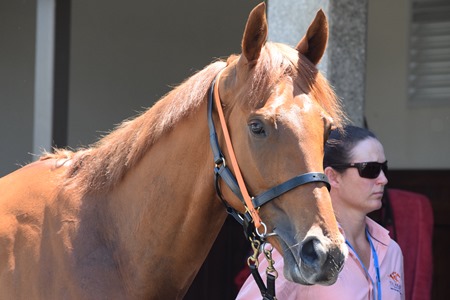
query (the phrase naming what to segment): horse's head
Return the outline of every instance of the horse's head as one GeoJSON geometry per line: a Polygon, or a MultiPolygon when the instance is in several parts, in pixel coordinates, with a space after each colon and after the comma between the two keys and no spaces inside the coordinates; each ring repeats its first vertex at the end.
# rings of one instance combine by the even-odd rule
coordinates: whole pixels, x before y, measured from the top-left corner
{"type": "MultiPolygon", "coordinates": [[[[242,55],[230,57],[216,84],[225,114],[236,156],[249,194],[255,196],[299,175],[312,172],[323,172],[324,144],[331,129],[342,121],[342,111],[332,90],[315,66],[323,55],[327,41],[328,31],[326,17],[320,10],[304,37],[294,49],[280,44],[266,43],[267,29],[264,2],[253,10],[248,19],[242,42],[242,55]]],[[[284,274],[287,279],[304,284],[331,284],[335,282],[344,262],[347,251],[343,238],[338,228],[331,202],[330,195],[325,182],[316,180],[294,188],[263,205],[259,211],[259,216],[273,235],[268,239],[283,254],[285,262],[284,274]]],[[[222,192],[232,206],[242,212],[244,205],[225,187],[222,192]]]]}

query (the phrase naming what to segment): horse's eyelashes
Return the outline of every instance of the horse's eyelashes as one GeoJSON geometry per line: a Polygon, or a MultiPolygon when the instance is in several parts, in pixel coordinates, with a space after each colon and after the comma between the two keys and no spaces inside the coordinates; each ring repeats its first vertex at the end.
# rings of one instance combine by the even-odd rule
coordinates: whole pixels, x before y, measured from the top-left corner
{"type": "Polygon", "coordinates": [[[248,126],[252,134],[258,136],[266,136],[266,132],[264,126],[264,124],[260,121],[258,120],[254,120],[250,122],[248,126]]]}

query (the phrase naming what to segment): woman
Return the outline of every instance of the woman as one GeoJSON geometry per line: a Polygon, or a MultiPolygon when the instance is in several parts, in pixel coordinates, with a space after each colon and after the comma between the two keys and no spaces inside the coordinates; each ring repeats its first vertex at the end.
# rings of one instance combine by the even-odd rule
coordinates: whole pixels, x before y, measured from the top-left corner
{"type": "MultiPolygon", "coordinates": [[[[333,131],[330,136],[325,146],[324,167],[331,185],[331,197],[336,216],[345,237],[349,251],[349,255],[336,283],[330,286],[305,286],[288,281],[283,277],[281,270],[276,280],[276,295],[278,300],[291,299],[343,299],[347,300],[370,299],[404,299],[403,255],[398,244],[389,237],[388,231],[369,218],[367,214],[381,208],[384,189],[388,181],[386,177],[387,163],[383,147],[379,141],[373,133],[365,129],[353,126],[346,126],[343,131],[333,131]]],[[[261,299],[261,294],[251,275],[246,281],[238,294],[237,299],[261,299]]],[[[276,270],[283,269],[283,258],[275,249],[273,255],[276,270]]],[[[264,279],[267,265],[267,261],[260,254],[260,262],[259,271],[264,279]]]]}

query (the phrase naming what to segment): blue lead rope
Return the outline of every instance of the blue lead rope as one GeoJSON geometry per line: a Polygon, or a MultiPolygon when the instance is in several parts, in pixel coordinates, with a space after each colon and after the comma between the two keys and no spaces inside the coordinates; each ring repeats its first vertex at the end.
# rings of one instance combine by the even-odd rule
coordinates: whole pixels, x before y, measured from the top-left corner
{"type": "Polygon", "coordinates": [[[380,269],[379,265],[378,256],[374,246],[367,227],[366,228],[366,235],[371,247],[371,249],[374,261],[374,265],[376,272],[377,279],[376,277],[377,283],[377,294],[378,298],[376,299],[380,300],[382,299],[381,280],[380,273],[380,269]]]}
{"type": "Polygon", "coordinates": [[[367,227],[366,228],[366,236],[371,248],[371,252],[373,257],[375,270],[376,272],[376,279],[377,283],[375,286],[375,284],[367,269],[355,250],[352,246],[348,241],[348,240],[345,241],[348,246],[353,252],[356,256],[360,264],[368,277],[371,281],[373,286],[377,288],[374,290],[374,299],[376,299],[381,300],[382,298],[381,281],[379,264],[378,257],[367,227]],[[376,290],[376,296],[375,294],[375,290],[376,290]]]}

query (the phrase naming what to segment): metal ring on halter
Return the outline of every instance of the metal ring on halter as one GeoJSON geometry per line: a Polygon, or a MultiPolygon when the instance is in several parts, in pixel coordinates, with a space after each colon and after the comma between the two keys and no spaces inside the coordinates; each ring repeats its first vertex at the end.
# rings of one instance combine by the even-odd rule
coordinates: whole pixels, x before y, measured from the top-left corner
{"type": "Polygon", "coordinates": [[[271,232],[273,233],[269,233],[265,235],[266,239],[268,237],[274,236],[276,236],[279,235],[275,232],[271,232]]]}
{"type": "Polygon", "coordinates": [[[224,157],[220,157],[220,161],[222,162],[218,163],[216,161],[215,166],[217,168],[219,168],[221,166],[226,167],[226,162],[224,157]]]}
{"type": "Polygon", "coordinates": [[[255,230],[259,237],[263,239],[267,236],[267,227],[264,222],[261,222],[261,224],[264,228],[264,232],[262,233],[259,232],[258,228],[255,228],[255,230]]]}

